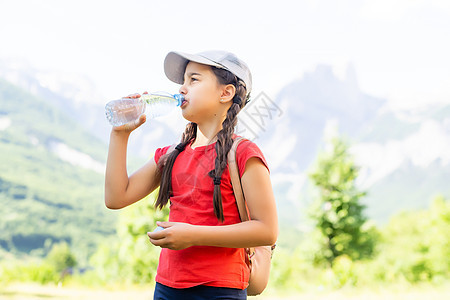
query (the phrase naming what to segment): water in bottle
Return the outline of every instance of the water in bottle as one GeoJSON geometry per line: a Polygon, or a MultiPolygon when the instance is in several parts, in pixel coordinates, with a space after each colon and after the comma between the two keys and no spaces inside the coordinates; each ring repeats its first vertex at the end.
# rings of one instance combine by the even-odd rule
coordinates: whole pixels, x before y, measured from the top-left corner
{"type": "Polygon", "coordinates": [[[145,93],[139,98],[124,98],[117,100],[110,101],[105,107],[106,116],[111,125],[118,126],[137,120],[142,113],[146,112],[149,118],[153,118],[167,114],[175,107],[180,106],[184,100],[184,96],[181,94],[177,94],[173,95],[165,92],[158,92],[154,93],[145,93]]]}

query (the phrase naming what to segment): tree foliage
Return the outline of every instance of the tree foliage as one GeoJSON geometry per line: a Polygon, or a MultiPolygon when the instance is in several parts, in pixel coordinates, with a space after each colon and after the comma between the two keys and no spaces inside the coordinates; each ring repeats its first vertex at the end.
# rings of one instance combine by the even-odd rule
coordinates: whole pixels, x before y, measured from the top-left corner
{"type": "Polygon", "coordinates": [[[346,142],[338,138],[333,138],[329,144],[329,149],[320,153],[314,171],[309,174],[310,178],[318,189],[319,196],[313,206],[311,215],[316,223],[316,228],[321,232],[320,249],[316,256],[317,262],[325,260],[331,265],[336,258],[342,255],[346,255],[353,260],[369,257],[373,253],[374,245],[374,236],[367,219],[363,214],[364,206],[361,202],[361,198],[365,196],[367,192],[359,191],[354,183],[358,175],[358,169],[349,153],[346,142]]]}
{"type": "Polygon", "coordinates": [[[77,264],[75,256],[72,253],[70,249],[68,244],[64,242],[58,244],[54,244],[52,248],[48,254],[46,258],[47,262],[55,268],[56,272],[62,272],[69,268],[73,268],[77,264]]]}
{"type": "Polygon", "coordinates": [[[391,218],[389,222],[382,231],[382,236],[379,249],[380,253],[373,262],[375,270],[375,277],[385,281],[406,280],[413,283],[427,281],[431,281],[439,283],[450,277],[450,202],[441,195],[437,195],[433,200],[429,209],[406,212],[398,214],[391,218]]]}

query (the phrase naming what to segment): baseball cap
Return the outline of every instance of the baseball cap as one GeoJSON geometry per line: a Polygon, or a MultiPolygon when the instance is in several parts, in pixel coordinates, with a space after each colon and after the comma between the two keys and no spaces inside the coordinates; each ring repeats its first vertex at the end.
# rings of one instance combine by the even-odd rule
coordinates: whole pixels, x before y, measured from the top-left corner
{"type": "Polygon", "coordinates": [[[252,86],[252,78],[251,73],[246,63],[241,60],[235,55],[229,52],[217,50],[209,50],[211,51],[206,51],[195,54],[191,54],[173,51],[168,53],[164,61],[164,70],[167,77],[172,81],[179,84],[183,84],[184,80],[184,72],[189,61],[191,61],[224,69],[229,71],[243,81],[246,86],[247,93],[250,93],[252,86]]]}

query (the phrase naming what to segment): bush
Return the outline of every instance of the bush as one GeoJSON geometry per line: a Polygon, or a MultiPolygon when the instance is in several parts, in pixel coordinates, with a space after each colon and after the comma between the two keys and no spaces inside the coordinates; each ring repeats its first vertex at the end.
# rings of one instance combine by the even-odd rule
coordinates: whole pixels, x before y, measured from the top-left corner
{"type": "Polygon", "coordinates": [[[357,265],[358,275],[366,283],[374,280],[385,283],[386,282],[407,281],[411,283],[426,282],[440,283],[450,276],[450,203],[441,196],[437,196],[433,201],[429,210],[406,212],[397,215],[392,218],[385,228],[381,229],[381,238],[378,247],[378,255],[372,260],[357,265]]]}
{"type": "Polygon", "coordinates": [[[52,265],[44,262],[20,262],[15,260],[7,263],[3,263],[0,267],[0,282],[36,282],[42,284],[53,283],[57,283],[60,279],[59,273],[55,269],[52,265]]]}
{"type": "Polygon", "coordinates": [[[68,269],[73,268],[77,264],[74,256],[71,252],[69,247],[67,243],[63,242],[58,244],[54,244],[52,248],[48,254],[46,258],[47,263],[53,267],[58,272],[62,272],[68,269]]]}
{"type": "Polygon", "coordinates": [[[0,280],[3,282],[36,282],[42,284],[53,283],[57,283],[64,280],[66,270],[75,266],[76,262],[74,257],[71,253],[67,243],[60,243],[53,246],[45,260],[37,259],[25,258],[21,260],[11,258],[7,261],[3,261],[0,267],[0,280]]]}
{"type": "Polygon", "coordinates": [[[439,195],[434,199],[430,208],[426,210],[401,213],[391,218],[390,222],[378,231],[373,225],[372,229],[377,240],[376,254],[372,259],[356,260],[347,255],[342,255],[335,258],[331,267],[327,264],[318,264],[317,255],[320,251],[320,245],[317,241],[322,235],[316,230],[306,234],[295,251],[289,251],[279,246],[275,252],[272,264],[271,278],[269,283],[271,288],[282,291],[287,290],[307,290],[312,288],[329,289],[340,288],[348,285],[370,287],[377,285],[430,283],[435,284],[442,284],[450,279],[450,214],[450,203],[439,195]]]}

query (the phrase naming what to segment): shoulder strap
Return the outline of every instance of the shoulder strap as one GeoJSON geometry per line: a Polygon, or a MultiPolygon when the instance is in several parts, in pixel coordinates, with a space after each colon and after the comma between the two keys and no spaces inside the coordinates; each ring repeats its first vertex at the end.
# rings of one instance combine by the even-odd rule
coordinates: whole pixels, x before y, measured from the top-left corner
{"type": "MultiPolygon", "coordinates": [[[[236,159],[236,151],[238,146],[240,142],[244,141],[245,139],[241,137],[237,137],[234,141],[231,149],[228,154],[228,164],[230,175],[230,177],[238,209],[241,221],[244,222],[250,220],[248,209],[246,204],[241,182],[241,180],[236,159]]],[[[255,248],[246,248],[246,250],[250,264],[251,264],[253,255],[256,253],[255,248]]]]}
{"type": "Polygon", "coordinates": [[[249,216],[241,183],[241,179],[240,179],[238,167],[236,159],[236,151],[239,143],[246,139],[239,137],[234,140],[234,141],[232,146],[228,154],[228,165],[230,176],[231,181],[238,209],[241,221],[243,222],[249,220],[249,216]]]}

